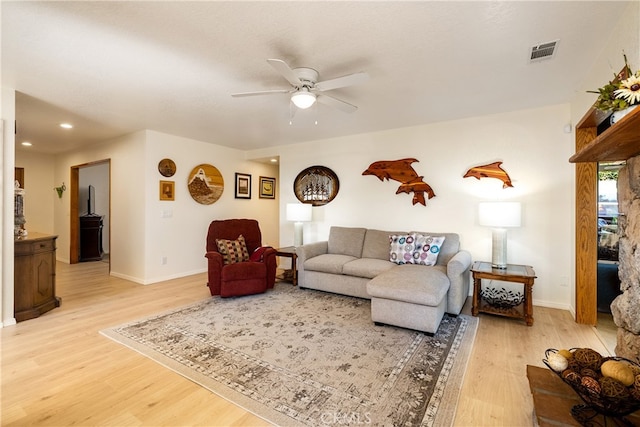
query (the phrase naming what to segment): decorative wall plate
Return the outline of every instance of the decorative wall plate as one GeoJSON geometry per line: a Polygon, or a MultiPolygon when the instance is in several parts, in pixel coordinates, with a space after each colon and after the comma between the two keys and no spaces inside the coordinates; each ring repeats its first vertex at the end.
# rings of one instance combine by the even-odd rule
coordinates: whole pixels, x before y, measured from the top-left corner
{"type": "Polygon", "coordinates": [[[307,203],[316,206],[326,205],[334,199],[338,193],[339,189],[339,181],[337,175],[329,168],[322,166],[312,166],[300,172],[295,179],[293,186],[294,192],[298,200],[303,203],[307,203]]]}
{"type": "Polygon", "coordinates": [[[161,175],[165,177],[170,177],[174,175],[176,171],[176,165],[174,161],[170,159],[166,158],[161,160],[158,164],[158,170],[161,175]]]}
{"type": "Polygon", "coordinates": [[[191,196],[195,201],[201,204],[207,205],[215,203],[222,195],[224,188],[224,180],[219,170],[214,166],[207,164],[200,164],[194,168],[189,175],[188,180],[188,189],[191,196]]]}

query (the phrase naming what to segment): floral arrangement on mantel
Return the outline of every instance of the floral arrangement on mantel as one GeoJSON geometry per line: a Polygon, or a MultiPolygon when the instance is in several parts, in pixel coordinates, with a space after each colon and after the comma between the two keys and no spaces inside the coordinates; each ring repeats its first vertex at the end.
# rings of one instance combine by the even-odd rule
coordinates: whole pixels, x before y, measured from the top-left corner
{"type": "Polygon", "coordinates": [[[622,71],[616,75],[614,75],[614,79],[596,91],[588,91],[586,92],[600,94],[594,106],[603,111],[612,112],[624,110],[632,106],[640,104],[640,69],[634,74],[628,64],[626,54],[623,54],[625,65],[622,71]]]}

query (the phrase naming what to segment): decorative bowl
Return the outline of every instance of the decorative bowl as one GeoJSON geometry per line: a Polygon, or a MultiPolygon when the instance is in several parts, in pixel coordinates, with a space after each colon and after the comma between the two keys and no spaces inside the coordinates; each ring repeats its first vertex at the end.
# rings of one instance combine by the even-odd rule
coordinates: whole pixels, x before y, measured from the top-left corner
{"type": "Polygon", "coordinates": [[[522,293],[516,292],[502,288],[499,289],[490,287],[486,287],[481,290],[480,297],[490,305],[494,307],[506,309],[516,307],[524,302],[524,294],[522,293]]]}
{"type": "MultiPolygon", "coordinates": [[[[569,384],[588,407],[605,416],[620,417],[633,413],[640,408],[640,380],[640,365],[630,360],[620,357],[601,357],[594,370],[593,361],[589,361],[589,366],[582,366],[576,361],[570,362],[568,368],[560,372],[553,369],[549,362],[549,356],[553,353],[558,353],[557,349],[547,349],[543,361],[548,368],[562,379],[565,383],[569,384]],[[602,373],[600,371],[601,364],[608,360],[625,361],[633,371],[637,381],[617,395],[609,395],[603,391],[602,373]]],[[[569,350],[573,355],[578,348],[573,348],[569,350]]],[[[620,386],[624,387],[620,382],[620,386]]]]}

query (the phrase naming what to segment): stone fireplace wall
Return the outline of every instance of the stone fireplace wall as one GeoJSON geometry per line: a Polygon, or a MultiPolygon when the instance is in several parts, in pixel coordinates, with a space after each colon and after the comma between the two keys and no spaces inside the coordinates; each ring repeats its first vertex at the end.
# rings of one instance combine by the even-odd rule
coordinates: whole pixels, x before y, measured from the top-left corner
{"type": "Polygon", "coordinates": [[[618,199],[620,215],[618,219],[619,247],[619,274],[622,294],[617,297],[611,305],[613,319],[618,328],[617,336],[616,355],[640,362],[640,155],[627,160],[626,166],[620,169],[618,179],[618,199]]]}

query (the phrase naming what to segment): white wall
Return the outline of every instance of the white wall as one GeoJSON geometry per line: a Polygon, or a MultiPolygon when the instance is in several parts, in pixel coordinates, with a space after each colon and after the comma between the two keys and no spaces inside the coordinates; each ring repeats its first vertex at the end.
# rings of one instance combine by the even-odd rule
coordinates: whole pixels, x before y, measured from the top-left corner
{"type": "MultiPolygon", "coordinates": [[[[144,156],[146,133],[142,131],[89,147],[84,150],[63,154],[56,156],[55,182],[70,182],[70,167],[83,165],[103,160],[111,160],[111,232],[110,251],[111,273],[122,277],[143,280],[145,268],[143,261],[145,250],[145,227],[144,216],[146,208],[145,203],[145,173],[144,156]]],[[[67,191],[62,199],[54,198],[54,223],[55,233],[59,235],[58,241],[57,258],[65,262],[69,262],[69,253],[70,203],[67,191]]]]}
{"type": "MultiPolygon", "coordinates": [[[[111,166],[110,253],[111,275],[146,284],[206,271],[206,264],[204,256],[207,228],[211,220],[239,217],[256,218],[260,223],[264,244],[279,246],[278,191],[275,200],[258,198],[258,176],[267,176],[279,179],[277,166],[245,160],[245,152],[203,142],[150,131],[143,131],[123,136],[76,152],[60,154],[55,159],[53,182],[70,182],[70,168],[109,159],[111,166]],[[192,199],[187,190],[187,179],[191,169],[202,163],[212,164],[220,170],[225,181],[225,190],[221,198],[213,205],[200,205],[192,199]],[[235,172],[252,174],[252,200],[234,199],[235,172]],[[175,201],[159,201],[159,180],[175,180],[175,201]],[[158,173],[157,164],[164,158],[171,158],[177,164],[177,173],[168,179],[158,173]],[[169,211],[171,217],[161,217],[169,211]],[[166,258],[166,264],[161,263],[162,258],[166,258]]],[[[65,192],[62,199],[52,198],[53,232],[59,235],[57,256],[60,261],[69,262],[69,236],[70,218],[69,193],[65,192]]],[[[46,182],[45,187],[54,193],[51,182],[46,182]]],[[[80,168],[81,174],[92,166],[80,168]]],[[[80,212],[86,210],[81,200],[80,212]]]]}
{"type": "Polygon", "coordinates": [[[14,311],[14,289],[13,285],[14,277],[14,191],[15,143],[15,90],[2,86],[0,100],[0,119],[2,120],[0,144],[0,163],[2,167],[2,173],[0,173],[0,185],[2,189],[2,196],[0,200],[1,223],[0,230],[0,274],[2,286],[0,293],[0,326],[6,326],[15,324],[14,311]]]}
{"type": "Polygon", "coordinates": [[[204,257],[207,231],[210,222],[215,219],[240,218],[254,218],[260,223],[263,245],[279,246],[278,191],[275,200],[258,198],[258,176],[278,177],[278,167],[269,164],[247,161],[243,151],[152,131],[148,131],[144,162],[146,211],[144,217],[146,232],[145,236],[144,283],[150,283],[200,272],[206,271],[206,261],[204,257]],[[220,199],[210,205],[199,204],[190,195],[187,188],[188,178],[193,168],[203,163],[215,166],[221,173],[224,180],[224,191],[220,199]],[[250,174],[252,178],[252,199],[235,199],[235,172],[250,174]],[[159,180],[175,181],[175,201],[159,201],[159,180]],[[157,169],[158,163],[165,158],[171,158],[177,165],[176,175],[169,178],[162,176],[157,169]],[[168,261],[162,265],[163,257],[168,261]]]}
{"type": "Polygon", "coordinates": [[[587,93],[588,90],[596,91],[610,81],[624,66],[623,52],[626,56],[633,71],[640,70],[640,2],[631,2],[619,22],[609,26],[613,31],[604,50],[594,54],[593,64],[587,76],[581,84],[581,88],[571,102],[572,120],[576,125],[597,99],[598,94],[587,93]]]}
{"type": "Polygon", "coordinates": [[[15,158],[16,160],[15,166],[24,168],[25,180],[25,188],[24,209],[26,222],[25,227],[28,232],[38,232],[50,234],[54,234],[54,228],[53,209],[54,199],[58,198],[57,193],[54,188],[62,185],[62,181],[54,184],[54,156],[47,154],[29,152],[28,150],[16,150],[15,158]]]}
{"type": "MultiPolygon", "coordinates": [[[[331,225],[358,226],[388,230],[408,230],[456,232],[461,235],[462,248],[470,251],[474,260],[491,260],[491,231],[478,225],[477,210],[479,201],[503,199],[523,202],[523,226],[509,231],[508,258],[509,263],[533,265],[538,277],[534,287],[534,304],[569,309],[569,284],[573,268],[572,250],[574,167],[567,160],[573,152],[573,136],[564,132],[564,127],[570,120],[569,104],[543,108],[318,141],[285,147],[280,154],[280,208],[282,213],[287,203],[296,201],[292,188],[294,179],[301,170],[313,165],[329,166],[338,176],[341,185],[337,197],[328,205],[313,209],[314,222],[305,225],[305,241],[326,240],[331,225]],[[392,181],[382,182],[372,176],[361,176],[372,161],[415,158],[420,161],[412,166],[434,190],[436,197],[428,200],[426,206],[411,204],[412,195],[395,193],[399,183],[392,181]],[[514,187],[504,189],[498,179],[462,178],[468,168],[502,160],[503,167],[511,177],[514,187]]],[[[293,226],[280,217],[280,241],[284,246],[293,242],[293,226]]]]}

